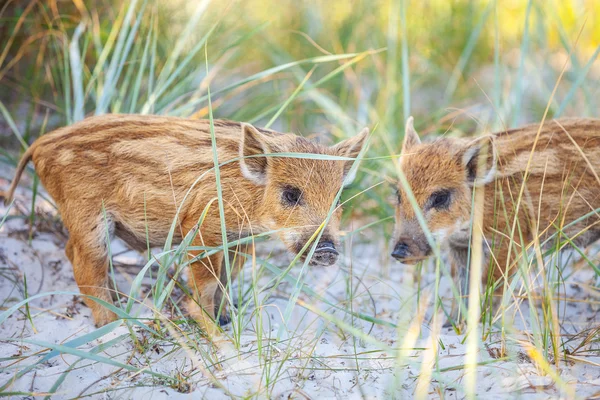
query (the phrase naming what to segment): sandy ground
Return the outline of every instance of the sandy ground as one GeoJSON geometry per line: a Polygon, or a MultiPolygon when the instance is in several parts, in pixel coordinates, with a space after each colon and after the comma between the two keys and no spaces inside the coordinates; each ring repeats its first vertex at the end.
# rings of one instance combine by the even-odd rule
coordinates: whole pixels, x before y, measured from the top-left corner
{"type": "MultiPolygon", "coordinates": [[[[385,244],[368,244],[370,239],[367,234],[347,242],[341,266],[307,271],[305,282],[307,286],[334,304],[349,307],[348,275],[352,272],[352,310],[399,325],[398,329],[367,323],[302,293],[280,342],[275,341],[293,285],[283,282],[275,289],[261,315],[267,322],[260,348],[256,331],[256,312],[244,315],[245,325],[240,335],[233,335],[232,325],[227,326],[224,338],[214,345],[198,338],[195,349],[184,349],[169,340],[154,339],[138,327],[131,328],[140,343],[151,343],[144,351],[132,341],[129,329],[123,324],[100,338],[77,347],[85,353],[95,349],[97,356],[145,370],[141,373],[68,354],[54,356],[37,365],[21,377],[16,375],[48,354],[44,345],[36,345],[31,341],[60,344],[94,331],[90,311],[73,294],[47,294],[30,302],[30,321],[23,306],[0,324],[0,384],[5,392],[45,394],[56,385],[54,398],[139,398],[150,399],[203,397],[213,399],[252,396],[281,399],[413,398],[420,373],[433,372],[432,383],[426,391],[431,398],[463,398],[465,352],[464,337],[447,328],[434,329],[428,307],[421,321],[416,310],[418,301],[433,291],[434,271],[427,268],[422,277],[422,290],[418,297],[413,269],[389,261],[385,244]],[[349,326],[353,326],[365,336],[357,339],[330,321],[306,309],[305,304],[322,311],[349,326]],[[391,349],[410,343],[410,324],[423,329],[404,355],[400,368],[391,349]],[[170,385],[161,378],[144,373],[150,371],[180,379],[180,385],[170,385]],[[433,358],[433,350],[438,352],[438,367],[422,361],[433,358]],[[239,337],[238,344],[226,337],[239,337]],[[107,348],[95,348],[104,343],[107,348]]],[[[53,223],[37,224],[33,231],[33,239],[28,243],[29,225],[22,219],[11,219],[0,229],[0,313],[25,297],[25,277],[29,296],[58,291],[77,292],[70,264],[64,253],[65,238],[53,223]]],[[[600,398],[600,354],[597,334],[582,345],[586,332],[599,325],[598,305],[600,301],[593,272],[584,268],[567,276],[561,295],[573,301],[560,303],[561,333],[568,349],[578,349],[568,362],[561,362],[557,373],[564,384],[581,398],[600,398]]],[[[525,306],[512,322],[516,331],[510,335],[507,345],[514,361],[496,360],[500,348],[499,335],[493,335],[479,345],[479,360],[482,364],[477,369],[477,394],[482,398],[523,398],[540,399],[566,397],[558,385],[533,362],[516,340],[533,331],[533,314],[525,306]]],[[[115,240],[113,244],[119,289],[126,290],[144,259],[115,240]]],[[[259,246],[258,253],[265,254],[281,246],[275,239],[259,246]]],[[[19,193],[19,209],[26,209],[30,201],[29,192],[22,189],[19,193]]],[[[284,252],[271,261],[284,267],[289,259],[284,252]]],[[[135,309],[143,316],[149,314],[143,306],[135,309]]],[[[244,287],[248,286],[250,273],[245,273],[244,287]]],[[[5,188],[7,182],[0,179],[0,188],[5,188]]],[[[448,285],[442,280],[442,294],[448,285]]],[[[0,215],[4,215],[7,208],[0,208],[0,215]]],[[[300,274],[297,266],[291,274],[300,274]]]]}

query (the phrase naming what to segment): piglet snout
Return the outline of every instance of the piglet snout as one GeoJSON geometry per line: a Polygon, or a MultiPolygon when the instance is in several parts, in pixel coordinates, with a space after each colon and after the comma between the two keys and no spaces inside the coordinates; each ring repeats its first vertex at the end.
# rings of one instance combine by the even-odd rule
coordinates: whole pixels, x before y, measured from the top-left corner
{"type": "Polygon", "coordinates": [[[409,246],[405,243],[397,243],[391,255],[397,260],[401,262],[405,260],[411,256],[410,249],[409,251],[409,246]]]}
{"type": "Polygon", "coordinates": [[[339,255],[338,251],[336,250],[333,242],[329,240],[326,240],[319,242],[311,260],[316,264],[328,266],[332,265],[336,262],[339,255]]]}

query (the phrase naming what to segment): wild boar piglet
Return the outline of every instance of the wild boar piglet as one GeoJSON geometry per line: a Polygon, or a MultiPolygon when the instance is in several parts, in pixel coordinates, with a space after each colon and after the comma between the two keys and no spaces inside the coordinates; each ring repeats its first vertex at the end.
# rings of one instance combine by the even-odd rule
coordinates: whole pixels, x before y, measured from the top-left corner
{"type": "MultiPolygon", "coordinates": [[[[107,232],[120,238],[134,249],[143,250],[150,246],[163,246],[173,222],[177,217],[174,242],[179,243],[191,232],[197,231],[191,246],[217,247],[223,243],[209,121],[155,116],[127,115],[107,115],[92,117],[42,136],[31,145],[20,162],[9,192],[4,197],[10,202],[21,174],[31,158],[41,182],[56,203],[70,236],[65,251],[72,264],[76,281],[97,325],[101,326],[116,319],[115,314],[86,296],[93,296],[107,302],[111,301],[108,274],[107,232]]],[[[290,134],[284,134],[238,122],[215,120],[214,124],[226,228],[229,242],[266,231],[275,231],[292,253],[299,253],[326,219],[339,190],[353,178],[352,160],[336,158],[324,159],[277,156],[277,153],[305,153],[356,158],[364,144],[368,130],[330,147],[290,134]]],[[[189,284],[195,297],[188,305],[188,311],[210,334],[215,331],[214,321],[227,281],[223,251],[194,261],[189,268],[189,284]]],[[[310,262],[314,265],[331,265],[336,263],[341,209],[337,207],[326,225],[310,262]]],[[[231,274],[234,279],[245,258],[237,253],[231,274]]],[[[245,254],[253,253],[250,244],[232,250],[245,254]]],[[[223,310],[220,323],[227,323],[227,313],[223,310]]],[[[190,257],[201,255],[201,251],[190,251],[190,257]]]]}
{"type": "MultiPolygon", "coordinates": [[[[600,143],[600,119],[565,119],[548,121],[542,125],[534,124],[472,139],[444,137],[429,143],[421,143],[410,117],[407,123],[399,167],[406,179],[430,232],[443,250],[447,250],[453,274],[465,294],[471,241],[473,190],[474,186],[484,186],[483,226],[484,281],[491,277],[497,282],[512,274],[525,253],[531,250],[536,238],[547,247],[567,243],[566,237],[579,247],[584,247],[600,238],[600,143]]],[[[431,255],[432,250],[404,188],[398,183],[396,203],[396,222],[392,256],[403,263],[412,264],[431,255]]]]}

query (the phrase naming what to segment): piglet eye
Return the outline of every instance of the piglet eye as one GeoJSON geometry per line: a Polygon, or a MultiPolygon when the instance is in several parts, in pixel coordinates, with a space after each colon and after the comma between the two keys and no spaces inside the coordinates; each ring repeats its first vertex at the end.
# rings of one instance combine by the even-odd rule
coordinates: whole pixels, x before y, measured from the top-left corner
{"type": "Polygon", "coordinates": [[[298,188],[294,187],[284,187],[282,194],[282,203],[287,206],[293,206],[301,204],[302,191],[298,188]]]}
{"type": "Polygon", "coordinates": [[[451,198],[451,194],[449,190],[442,190],[432,194],[430,198],[430,207],[437,209],[444,209],[449,207],[451,198]]]}

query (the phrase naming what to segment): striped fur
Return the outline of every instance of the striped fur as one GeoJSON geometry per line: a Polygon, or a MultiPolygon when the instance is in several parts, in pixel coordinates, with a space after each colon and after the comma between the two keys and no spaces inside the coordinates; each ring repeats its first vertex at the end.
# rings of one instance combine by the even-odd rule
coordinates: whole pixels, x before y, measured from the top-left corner
{"type": "MultiPolygon", "coordinates": [[[[600,120],[588,119],[561,119],[547,122],[542,126],[535,124],[474,139],[442,138],[427,144],[421,144],[412,124],[408,124],[400,166],[424,214],[430,231],[450,253],[454,274],[465,278],[468,263],[469,235],[473,185],[485,185],[484,221],[484,252],[489,256],[494,278],[510,275],[522,255],[523,245],[527,250],[537,238],[542,244],[560,229],[579,246],[586,246],[600,238],[600,215],[595,212],[600,206],[600,120]],[[444,190],[450,191],[450,203],[445,207],[431,207],[432,195],[444,190]],[[488,148],[485,171],[477,171],[477,154],[488,148]],[[524,189],[519,208],[517,204],[523,181],[524,189]],[[590,213],[588,217],[577,223],[573,222],[590,213]],[[473,173],[480,177],[473,181],[473,173]]],[[[414,211],[400,186],[396,214],[395,245],[405,244],[410,256],[401,261],[410,263],[430,255],[431,251],[424,234],[416,220],[414,211]]],[[[549,240],[553,246],[557,241],[549,240]]]]}
{"type": "MultiPolygon", "coordinates": [[[[19,164],[15,179],[6,197],[10,200],[23,170],[31,157],[43,185],[55,201],[70,235],[66,252],[73,265],[75,278],[83,294],[110,301],[107,272],[106,232],[118,236],[135,249],[144,250],[148,246],[162,246],[180,208],[174,242],[180,242],[190,231],[197,229],[203,210],[209,210],[192,245],[218,247],[222,240],[209,121],[166,117],[130,115],[107,115],[91,118],[42,136],[28,150],[19,164]]],[[[216,120],[214,126],[226,223],[229,237],[233,239],[270,230],[282,230],[279,235],[290,250],[298,252],[324,220],[351,164],[349,161],[282,157],[255,157],[265,153],[308,153],[355,157],[364,143],[366,131],[333,147],[322,146],[292,134],[283,134],[236,122],[216,120]],[[303,194],[296,207],[282,202],[282,190],[287,187],[299,188],[303,194]],[[240,155],[250,157],[239,161],[240,155]]],[[[190,285],[194,288],[196,301],[189,304],[190,312],[209,332],[214,332],[215,300],[220,300],[224,283],[223,253],[219,253],[194,263],[190,269],[190,285]]],[[[91,308],[97,325],[103,325],[117,318],[113,313],[86,298],[86,302],[91,308]]],[[[340,212],[338,208],[321,237],[337,243],[340,212]]],[[[234,275],[243,261],[239,255],[234,275]]],[[[246,245],[242,252],[251,252],[251,247],[246,245]]]]}

